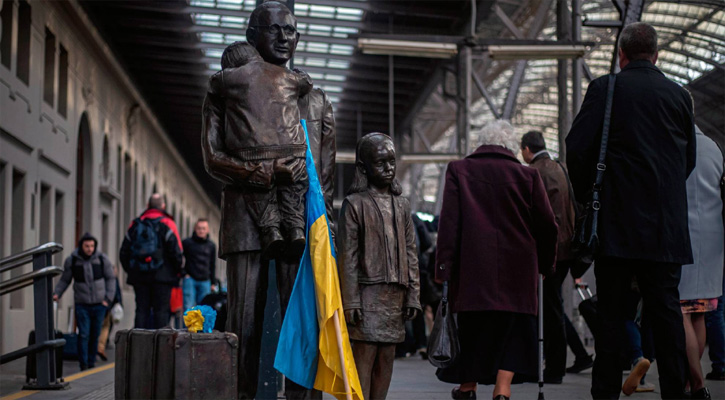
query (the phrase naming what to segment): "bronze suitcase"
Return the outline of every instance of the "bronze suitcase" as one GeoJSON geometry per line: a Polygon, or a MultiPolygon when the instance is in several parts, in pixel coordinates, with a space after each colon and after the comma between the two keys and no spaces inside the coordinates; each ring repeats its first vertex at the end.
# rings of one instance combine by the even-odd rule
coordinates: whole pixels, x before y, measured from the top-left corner
{"type": "Polygon", "coordinates": [[[152,330],[139,329],[121,330],[116,334],[115,399],[235,399],[237,395],[237,372],[238,340],[235,334],[224,332],[198,333],[169,329],[152,330]]]}

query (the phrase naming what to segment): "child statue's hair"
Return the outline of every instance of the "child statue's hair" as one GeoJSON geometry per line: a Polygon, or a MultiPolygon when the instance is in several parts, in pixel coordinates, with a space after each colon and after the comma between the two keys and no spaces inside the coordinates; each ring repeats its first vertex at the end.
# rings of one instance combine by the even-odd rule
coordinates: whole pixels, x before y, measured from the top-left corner
{"type": "MultiPolygon", "coordinates": [[[[382,138],[382,139],[390,141],[390,143],[394,145],[392,138],[384,133],[374,132],[363,136],[358,142],[356,148],[356,167],[355,174],[352,185],[347,193],[348,195],[361,192],[364,192],[368,190],[368,179],[366,173],[360,169],[360,163],[365,164],[367,160],[364,160],[363,155],[368,153],[372,146],[378,145],[377,144],[374,139],[382,138]]],[[[393,195],[398,196],[402,194],[402,187],[396,177],[390,185],[390,190],[393,195]]]]}
{"type": "Polygon", "coordinates": [[[261,57],[255,48],[249,43],[240,41],[236,41],[225,48],[221,57],[221,63],[222,69],[239,67],[246,64],[252,60],[261,57]]]}

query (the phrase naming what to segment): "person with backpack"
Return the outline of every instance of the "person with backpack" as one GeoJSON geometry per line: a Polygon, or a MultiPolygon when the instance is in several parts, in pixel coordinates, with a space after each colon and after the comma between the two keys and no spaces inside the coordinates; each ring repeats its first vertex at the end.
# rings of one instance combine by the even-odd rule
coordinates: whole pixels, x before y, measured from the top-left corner
{"type": "Polygon", "coordinates": [[[113,301],[116,291],[116,278],[113,272],[113,265],[106,255],[98,251],[97,239],[88,233],[85,233],[78,242],[78,248],[64,261],[64,271],[53,292],[53,300],[58,301],[73,280],[74,301],[75,313],[79,332],[78,349],[78,355],[81,371],[95,367],[96,351],[103,321],[108,307],[113,301]]]}
{"type": "Polygon", "coordinates": [[[165,212],[166,205],[161,195],[156,193],[149,198],[147,210],[132,222],[125,236],[120,252],[121,265],[127,274],[127,283],[133,286],[136,298],[135,328],[157,329],[168,325],[170,317],[170,300],[172,287],[178,284],[183,263],[183,247],[173,218],[165,212]]]}

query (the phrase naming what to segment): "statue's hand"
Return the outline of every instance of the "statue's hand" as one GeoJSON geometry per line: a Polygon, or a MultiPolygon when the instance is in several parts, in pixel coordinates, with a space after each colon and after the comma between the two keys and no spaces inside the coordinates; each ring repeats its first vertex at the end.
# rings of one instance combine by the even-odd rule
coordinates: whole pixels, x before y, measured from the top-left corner
{"type": "Polygon", "coordinates": [[[411,320],[415,319],[418,314],[418,310],[414,308],[410,307],[406,307],[404,310],[404,318],[407,320],[411,320]]]}
{"type": "Polygon", "coordinates": [[[357,325],[362,319],[362,310],[360,309],[350,309],[344,311],[345,318],[347,323],[353,325],[357,325]]]}
{"type": "Polygon", "coordinates": [[[285,157],[287,158],[276,159],[274,162],[274,175],[277,182],[284,184],[289,184],[295,182],[297,182],[303,178],[306,173],[306,167],[304,159],[292,157],[285,157]]]}

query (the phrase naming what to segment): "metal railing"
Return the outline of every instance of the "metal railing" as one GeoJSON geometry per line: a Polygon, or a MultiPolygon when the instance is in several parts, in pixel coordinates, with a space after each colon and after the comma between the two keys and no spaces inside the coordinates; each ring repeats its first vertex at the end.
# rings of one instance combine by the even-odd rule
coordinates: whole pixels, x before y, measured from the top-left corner
{"type": "Polygon", "coordinates": [[[27,356],[36,356],[36,366],[37,380],[23,387],[24,389],[41,390],[55,390],[67,387],[67,383],[60,381],[56,373],[56,348],[65,346],[65,339],[59,339],[55,338],[52,295],[53,285],[53,277],[62,273],[64,269],[52,265],[52,255],[63,250],[63,246],[58,243],[50,242],[7,257],[0,260],[0,274],[32,262],[33,271],[0,282],[0,295],[4,295],[28,286],[33,285],[34,295],[35,344],[0,356],[0,365],[27,356]]]}

